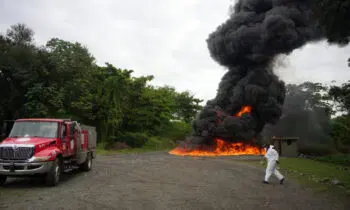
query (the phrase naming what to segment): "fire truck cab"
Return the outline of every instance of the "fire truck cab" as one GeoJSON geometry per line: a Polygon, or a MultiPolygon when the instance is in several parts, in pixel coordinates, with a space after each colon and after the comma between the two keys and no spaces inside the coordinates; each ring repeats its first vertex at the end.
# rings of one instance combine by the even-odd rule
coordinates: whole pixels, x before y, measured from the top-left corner
{"type": "Polygon", "coordinates": [[[79,168],[85,171],[90,171],[92,166],[92,161],[95,157],[96,145],[96,131],[95,127],[80,124],[69,119],[58,119],[37,118],[33,119],[19,119],[12,122],[8,121],[5,127],[12,126],[12,129],[7,128],[3,129],[3,134],[7,136],[0,144],[0,186],[6,182],[7,177],[26,176],[32,176],[43,175],[47,184],[51,186],[56,186],[59,182],[62,172],[74,169],[79,168]]]}

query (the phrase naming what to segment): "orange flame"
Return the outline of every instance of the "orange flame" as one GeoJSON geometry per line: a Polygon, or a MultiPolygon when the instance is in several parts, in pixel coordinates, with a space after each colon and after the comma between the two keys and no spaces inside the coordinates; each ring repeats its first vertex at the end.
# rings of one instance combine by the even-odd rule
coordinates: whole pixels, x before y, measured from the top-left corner
{"type": "MultiPolygon", "coordinates": [[[[194,149],[190,149],[179,147],[175,148],[168,153],[173,155],[188,156],[224,156],[245,155],[263,155],[266,153],[265,150],[256,146],[248,145],[250,144],[245,144],[240,142],[234,143],[225,141],[217,138],[213,147],[207,148],[194,149]]],[[[240,117],[245,113],[247,113],[251,112],[252,108],[249,106],[243,106],[241,109],[235,116],[240,117]]]]}
{"type": "Polygon", "coordinates": [[[225,156],[246,155],[262,155],[266,154],[264,149],[259,149],[258,147],[250,145],[246,145],[246,144],[240,142],[236,143],[226,142],[223,140],[219,139],[215,139],[215,147],[207,149],[194,149],[190,150],[185,148],[178,147],[170,151],[169,154],[175,155],[186,156],[225,156]]]}
{"type": "Polygon", "coordinates": [[[241,109],[235,116],[240,117],[245,113],[247,113],[251,112],[252,108],[249,106],[243,106],[241,109]]]}

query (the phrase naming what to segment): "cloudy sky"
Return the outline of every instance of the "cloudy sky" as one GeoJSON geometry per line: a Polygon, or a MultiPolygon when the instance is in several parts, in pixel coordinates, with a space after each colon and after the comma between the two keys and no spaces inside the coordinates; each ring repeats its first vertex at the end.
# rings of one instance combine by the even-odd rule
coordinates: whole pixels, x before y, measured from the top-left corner
{"type": "MultiPolygon", "coordinates": [[[[35,37],[37,44],[43,44],[52,37],[58,37],[65,40],[78,41],[87,46],[100,64],[107,62],[111,63],[120,68],[126,68],[135,70],[135,76],[152,74],[156,77],[152,84],[159,85],[167,84],[173,86],[180,91],[189,90],[197,96],[206,100],[214,97],[219,82],[225,70],[210,58],[205,39],[215,28],[227,19],[228,10],[231,0],[147,0],[143,1],[137,0],[48,0],[0,0],[0,32],[4,34],[10,25],[21,22],[26,24],[35,31],[35,37]]],[[[283,64],[275,72],[287,82],[299,83],[307,80],[328,83],[334,80],[341,82],[350,79],[350,70],[345,62],[350,55],[350,47],[340,48],[336,46],[328,46],[325,42],[304,46],[282,60],[283,64]]]]}

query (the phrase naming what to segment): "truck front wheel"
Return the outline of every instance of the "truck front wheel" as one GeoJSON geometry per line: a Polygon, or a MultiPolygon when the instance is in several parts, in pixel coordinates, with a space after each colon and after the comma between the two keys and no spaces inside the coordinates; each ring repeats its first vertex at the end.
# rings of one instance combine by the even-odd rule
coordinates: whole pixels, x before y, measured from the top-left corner
{"type": "Polygon", "coordinates": [[[0,186],[3,186],[5,184],[7,177],[8,176],[0,175],[0,186]]]}
{"type": "Polygon", "coordinates": [[[61,162],[59,158],[56,158],[56,159],[53,163],[52,167],[51,167],[49,172],[46,175],[46,182],[48,186],[57,186],[59,182],[61,174],[61,162]]]}
{"type": "Polygon", "coordinates": [[[82,164],[81,164],[80,168],[84,171],[90,171],[92,166],[92,157],[91,153],[87,153],[87,156],[85,162],[82,164]]]}

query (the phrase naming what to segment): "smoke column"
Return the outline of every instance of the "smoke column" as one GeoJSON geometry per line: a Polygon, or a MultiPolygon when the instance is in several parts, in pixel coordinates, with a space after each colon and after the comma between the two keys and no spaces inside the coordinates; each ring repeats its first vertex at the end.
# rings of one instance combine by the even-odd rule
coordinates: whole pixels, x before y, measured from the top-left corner
{"type": "Polygon", "coordinates": [[[311,0],[238,0],[229,19],[208,36],[207,43],[210,54],[213,59],[228,70],[222,79],[217,90],[217,94],[215,98],[209,101],[198,115],[193,123],[193,134],[189,139],[192,143],[211,144],[215,137],[228,141],[236,141],[247,142],[255,138],[262,130],[267,123],[276,124],[282,114],[282,110],[285,97],[285,84],[274,74],[272,68],[277,55],[283,54],[287,55],[296,49],[311,41],[317,41],[322,37],[317,30],[317,25],[313,18],[311,0]],[[251,106],[251,112],[244,114],[240,117],[233,116],[244,106],[251,106]]]}

